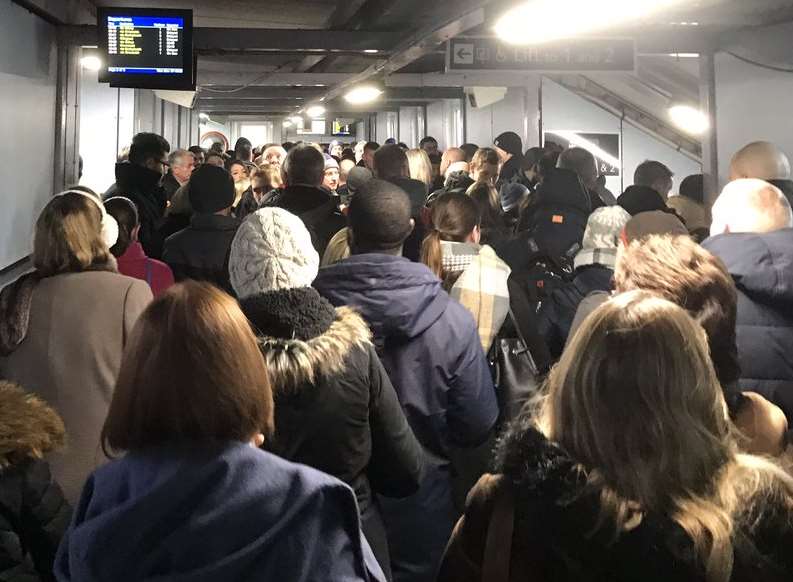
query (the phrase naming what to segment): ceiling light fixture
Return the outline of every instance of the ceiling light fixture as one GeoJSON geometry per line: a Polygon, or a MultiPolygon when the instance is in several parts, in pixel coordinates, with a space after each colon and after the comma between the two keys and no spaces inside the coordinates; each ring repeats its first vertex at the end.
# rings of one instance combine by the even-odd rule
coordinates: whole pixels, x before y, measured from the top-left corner
{"type": "Polygon", "coordinates": [[[705,113],[693,106],[684,104],[678,104],[670,107],[668,111],[669,116],[674,125],[683,131],[692,135],[702,135],[710,129],[710,122],[705,113]]]}
{"type": "Polygon", "coordinates": [[[210,119],[210,117],[208,114],[201,112],[198,116],[200,120],[202,120],[206,121],[210,119]]]}
{"type": "Polygon", "coordinates": [[[309,117],[316,118],[320,117],[325,114],[326,110],[323,106],[319,105],[315,105],[307,108],[306,112],[309,117]]]}
{"type": "Polygon", "coordinates": [[[384,92],[377,87],[365,85],[357,87],[349,91],[345,96],[346,101],[351,104],[365,104],[375,100],[384,92]]]}
{"type": "Polygon", "coordinates": [[[668,56],[675,58],[681,59],[682,58],[699,58],[700,54],[698,53],[669,53],[668,56]]]}
{"type": "Polygon", "coordinates": [[[94,55],[86,55],[88,56],[83,56],[80,60],[81,65],[84,69],[96,72],[102,68],[102,61],[98,56],[94,55]]]}
{"type": "Polygon", "coordinates": [[[377,49],[365,49],[363,52],[367,54],[375,54],[379,53],[379,50],[377,49]]]}
{"type": "Polygon", "coordinates": [[[575,37],[582,34],[601,31],[625,23],[649,17],[662,10],[683,2],[682,0],[586,0],[536,0],[523,3],[509,10],[498,19],[494,30],[500,39],[513,44],[538,44],[550,41],[575,37]]]}

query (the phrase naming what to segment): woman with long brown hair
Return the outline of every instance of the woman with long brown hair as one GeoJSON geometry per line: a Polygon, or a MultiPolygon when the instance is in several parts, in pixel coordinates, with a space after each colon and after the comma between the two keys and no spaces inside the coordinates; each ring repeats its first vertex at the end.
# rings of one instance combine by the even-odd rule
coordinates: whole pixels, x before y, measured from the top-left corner
{"type": "Polygon", "coordinates": [[[32,258],[35,269],[0,291],[0,377],[19,384],[51,404],[64,420],[69,446],[49,456],[52,471],[71,503],[76,502],[85,477],[104,460],[99,444],[100,431],[106,415],[121,361],[122,352],[134,324],[153,296],[147,282],[118,274],[116,262],[109,249],[116,241],[117,228],[97,197],[88,191],[72,190],[53,197],[42,211],[36,223],[32,258]]]}
{"type": "Polygon", "coordinates": [[[102,434],[102,447],[110,454],[127,453],[95,472],[88,480],[72,522],[57,554],[55,572],[58,580],[112,580],[120,582],[157,579],[182,580],[212,579],[225,581],[319,579],[360,581],[381,580],[381,572],[361,534],[354,495],[348,486],[320,472],[282,460],[258,448],[272,435],[274,407],[268,369],[248,321],[233,299],[208,283],[189,282],[172,287],[146,309],[131,335],[102,434]]]}
{"type": "Polygon", "coordinates": [[[432,227],[422,246],[421,261],[442,280],[445,290],[471,312],[476,321],[483,349],[487,351],[509,312],[509,292],[506,283],[511,271],[490,246],[479,244],[481,240],[481,211],[476,201],[465,194],[452,192],[440,195],[431,207],[432,227]]]}
{"type": "Polygon", "coordinates": [[[480,148],[474,155],[469,165],[469,172],[472,179],[476,182],[489,182],[495,186],[499,171],[499,157],[497,151],[491,148],[480,148]]]}
{"type": "Polygon", "coordinates": [[[621,581],[734,582],[790,580],[793,575],[793,560],[788,549],[793,541],[793,478],[764,458],[739,454],[721,389],[709,355],[705,333],[682,308],[649,293],[638,291],[620,295],[600,307],[586,320],[548,379],[545,398],[534,411],[527,409],[502,438],[497,456],[498,476],[484,476],[469,498],[466,514],[457,527],[442,567],[440,581],[597,580],[621,581]],[[498,551],[485,539],[500,533],[498,551]]]}

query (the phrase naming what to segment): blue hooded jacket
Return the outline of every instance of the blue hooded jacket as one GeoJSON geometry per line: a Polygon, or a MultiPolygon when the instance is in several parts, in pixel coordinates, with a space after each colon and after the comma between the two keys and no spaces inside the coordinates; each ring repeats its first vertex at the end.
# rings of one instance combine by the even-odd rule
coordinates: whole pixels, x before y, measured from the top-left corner
{"type": "Polygon", "coordinates": [[[418,493],[403,500],[380,499],[388,533],[395,582],[429,582],[434,580],[443,551],[456,519],[452,498],[449,454],[452,446],[475,446],[486,440],[498,417],[498,407],[492,379],[473,318],[470,313],[443,290],[440,280],[424,265],[403,258],[379,254],[356,255],[321,270],[313,285],[336,306],[348,305],[357,309],[371,327],[381,360],[392,382],[409,423],[425,453],[425,473],[418,493]]]}
{"type": "Polygon", "coordinates": [[[445,463],[451,444],[466,446],[482,444],[499,415],[492,379],[473,318],[464,307],[450,298],[442,288],[441,282],[425,265],[411,262],[406,259],[382,254],[364,254],[354,256],[321,270],[313,286],[336,306],[349,305],[358,310],[371,327],[379,353],[411,426],[419,441],[436,462],[445,463]]]}
{"type": "Polygon", "coordinates": [[[788,418],[793,418],[793,229],[785,229],[765,234],[738,233],[718,235],[703,242],[704,247],[723,261],[734,280],[738,291],[737,322],[738,354],[742,373],[740,383],[742,389],[758,392],[782,408],[788,418]]]}
{"type": "Polygon", "coordinates": [[[352,582],[384,581],[381,571],[360,533],[355,496],[350,488],[338,480],[304,466],[294,464],[243,443],[232,443],[215,448],[165,449],[130,454],[98,469],[87,482],[71,525],[60,546],[55,565],[56,580],[87,582],[163,581],[176,582],[289,581],[341,580],[352,582]]]}

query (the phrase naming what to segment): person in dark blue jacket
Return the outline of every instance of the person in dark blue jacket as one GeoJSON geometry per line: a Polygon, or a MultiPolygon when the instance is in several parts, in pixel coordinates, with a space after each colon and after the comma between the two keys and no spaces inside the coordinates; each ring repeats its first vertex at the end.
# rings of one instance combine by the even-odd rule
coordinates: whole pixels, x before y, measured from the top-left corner
{"type": "Polygon", "coordinates": [[[189,282],[172,287],[148,307],[132,332],[102,435],[102,448],[107,452],[126,451],[127,455],[96,470],[88,480],[70,526],[56,556],[55,573],[58,581],[102,582],[109,581],[230,582],[343,580],[353,582],[384,582],[384,577],[361,533],[354,492],[347,485],[318,471],[283,460],[258,448],[273,431],[273,398],[266,367],[247,319],[232,299],[207,283],[189,282]]]}
{"type": "Polygon", "coordinates": [[[751,179],[741,179],[728,184],[713,207],[712,237],[703,242],[703,246],[723,261],[734,280],[738,291],[737,322],[737,340],[741,374],[740,385],[742,389],[757,392],[781,408],[789,419],[793,419],[793,228],[793,214],[786,198],[779,189],[764,181],[751,179]]]}
{"type": "Polygon", "coordinates": [[[442,553],[454,525],[455,515],[452,498],[449,454],[452,447],[474,447],[486,441],[498,417],[498,406],[491,376],[472,315],[443,290],[441,282],[425,265],[411,262],[400,256],[400,251],[412,228],[410,200],[403,191],[388,182],[373,180],[352,200],[349,210],[352,257],[321,270],[313,285],[335,305],[348,305],[359,311],[372,329],[376,346],[410,424],[425,453],[425,474],[418,492],[405,500],[381,499],[390,547],[395,582],[422,582],[434,580],[442,553]]]}

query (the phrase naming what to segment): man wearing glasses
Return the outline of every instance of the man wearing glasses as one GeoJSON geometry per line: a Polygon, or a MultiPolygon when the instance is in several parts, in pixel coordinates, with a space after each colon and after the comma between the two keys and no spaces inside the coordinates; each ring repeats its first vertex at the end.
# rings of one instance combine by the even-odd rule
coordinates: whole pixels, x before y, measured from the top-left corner
{"type": "Polygon", "coordinates": [[[164,175],[170,166],[168,159],[170,144],[162,137],[152,133],[140,133],[134,136],[130,149],[128,161],[118,163],[115,168],[116,186],[114,195],[127,197],[135,203],[138,209],[141,225],[139,239],[148,257],[161,259],[164,237],[161,229],[167,204],[167,195],[161,183],[164,175]]]}

